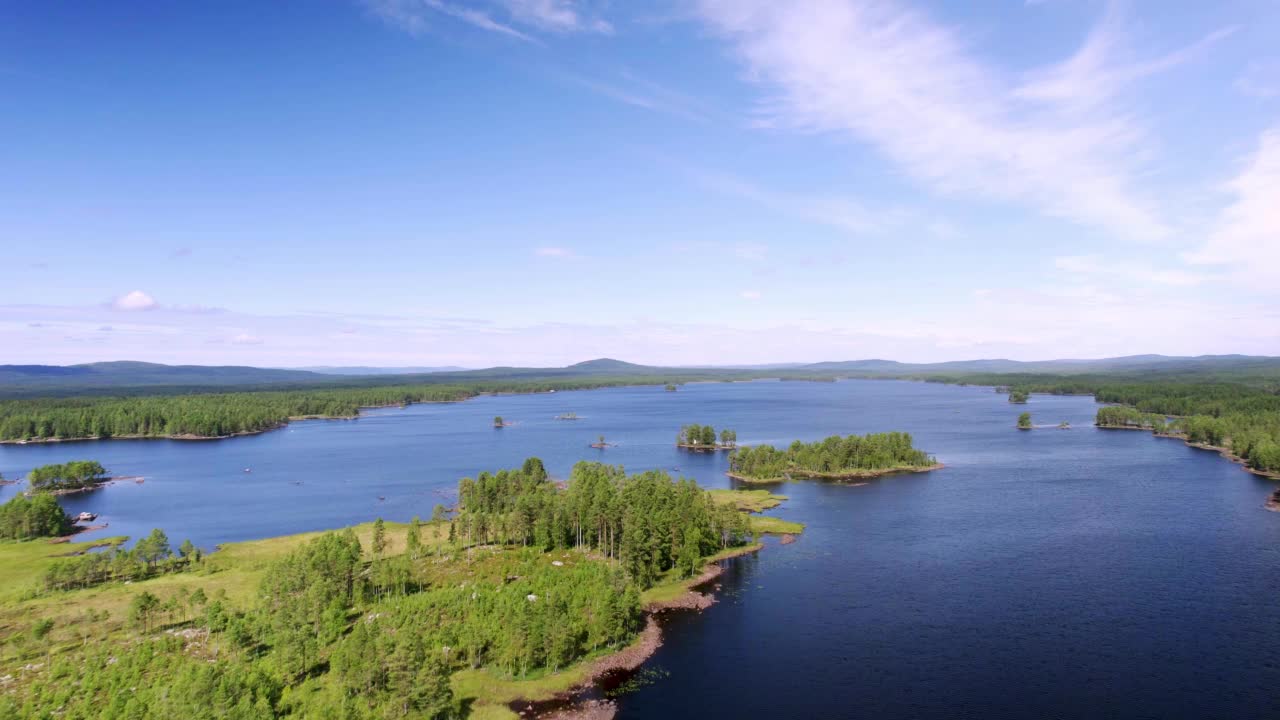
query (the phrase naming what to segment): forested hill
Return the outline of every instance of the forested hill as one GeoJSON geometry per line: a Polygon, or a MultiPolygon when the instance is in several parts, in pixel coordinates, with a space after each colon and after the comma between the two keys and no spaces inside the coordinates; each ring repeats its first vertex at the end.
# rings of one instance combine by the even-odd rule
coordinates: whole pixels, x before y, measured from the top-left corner
{"type": "Polygon", "coordinates": [[[1143,355],[1093,360],[1018,361],[998,359],[926,363],[904,363],[888,360],[864,360],[755,367],[670,367],[641,365],[608,358],[591,360],[563,367],[496,367],[473,370],[404,373],[376,368],[338,374],[298,369],[275,369],[238,366],[177,366],[138,362],[107,362],[65,366],[39,365],[0,365],[0,398],[62,397],[84,395],[158,395],[210,392],[378,387],[396,385],[448,385],[472,387],[479,391],[542,383],[562,387],[580,380],[585,386],[750,379],[754,378],[823,379],[838,377],[902,377],[922,379],[962,379],[1001,375],[995,385],[1048,376],[1069,376],[1087,381],[1087,376],[1148,380],[1156,376],[1163,380],[1280,381],[1280,358],[1234,355],[1183,357],[1143,355]]]}
{"type": "Polygon", "coordinates": [[[223,388],[278,384],[318,384],[333,381],[330,377],[313,372],[238,366],[209,366],[187,365],[176,366],[144,362],[116,361],[64,366],[38,365],[0,365],[0,390],[9,395],[26,395],[89,392],[96,390],[118,390],[122,388],[223,388]]]}

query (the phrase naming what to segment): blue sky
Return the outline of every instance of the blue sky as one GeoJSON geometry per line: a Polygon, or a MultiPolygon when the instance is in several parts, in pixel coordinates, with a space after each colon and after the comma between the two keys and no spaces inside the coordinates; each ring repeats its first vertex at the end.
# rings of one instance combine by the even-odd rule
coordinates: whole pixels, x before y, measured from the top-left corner
{"type": "Polygon", "coordinates": [[[270,365],[557,365],[599,356],[668,364],[835,360],[1094,357],[1148,352],[1280,354],[1280,7],[1269,0],[1193,2],[830,0],[697,0],[639,3],[550,0],[369,0],[365,2],[5,3],[0,15],[0,363],[65,363],[113,359],[270,365]]]}

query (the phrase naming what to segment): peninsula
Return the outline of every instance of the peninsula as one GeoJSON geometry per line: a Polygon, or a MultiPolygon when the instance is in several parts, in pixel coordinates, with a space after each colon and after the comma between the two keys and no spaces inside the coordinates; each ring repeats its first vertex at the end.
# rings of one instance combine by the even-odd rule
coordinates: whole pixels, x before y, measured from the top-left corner
{"type": "MultiPolygon", "coordinates": [[[[175,554],[159,530],[126,551],[121,537],[99,542],[116,549],[89,554],[89,543],[53,545],[40,540],[0,544],[0,640],[0,668],[30,668],[14,675],[0,696],[0,712],[95,716],[112,697],[125,697],[139,716],[180,716],[176,708],[252,707],[272,717],[308,717],[334,706],[350,707],[354,717],[456,717],[515,718],[511,707],[570,693],[606,670],[637,667],[658,645],[659,627],[647,615],[673,608],[707,608],[715,599],[692,590],[718,574],[717,560],[760,550],[761,533],[796,534],[804,526],[745,513],[782,501],[762,493],[708,492],[658,471],[627,475],[621,467],[579,462],[563,489],[549,478],[540,460],[530,457],[521,467],[461,480],[456,514],[426,523],[371,523],[337,532],[313,533],[229,545],[207,556],[186,542],[175,554]],[[81,682],[65,682],[67,668],[74,668],[81,682]]],[[[66,519],[46,495],[36,506],[23,499],[0,514],[27,528],[37,516],[44,535],[65,530],[66,519]]]]}

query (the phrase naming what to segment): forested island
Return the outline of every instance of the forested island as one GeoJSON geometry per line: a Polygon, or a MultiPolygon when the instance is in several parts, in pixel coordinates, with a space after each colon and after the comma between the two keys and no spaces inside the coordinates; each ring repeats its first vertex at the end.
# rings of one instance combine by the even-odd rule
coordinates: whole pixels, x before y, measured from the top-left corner
{"type": "Polygon", "coordinates": [[[676,446],[680,448],[699,451],[731,450],[736,447],[737,439],[736,431],[729,429],[722,429],[718,435],[713,425],[706,425],[690,424],[682,427],[676,438],[676,446]]]}
{"type": "Polygon", "coordinates": [[[110,479],[106,469],[96,461],[82,460],[69,462],[62,464],[51,464],[35,468],[27,476],[29,488],[33,493],[58,493],[75,492],[95,488],[110,479]]]}
{"type": "Polygon", "coordinates": [[[1027,390],[1015,388],[1009,391],[1008,400],[1010,403],[1019,404],[1025,404],[1028,402],[1030,394],[1027,390]]]}
{"type": "Polygon", "coordinates": [[[1030,412],[1023,412],[1018,416],[1016,427],[1020,430],[1029,430],[1033,429],[1032,418],[1030,412]]]}
{"type": "Polygon", "coordinates": [[[864,435],[834,436],[809,444],[798,440],[782,451],[770,445],[737,448],[730,456],[730,477],[744,482],[769,483],[801,478],[839,480],[865,479],[898,472],[922,472],[942,467],[933,456],[915,448],[910,433],[890,432],[864,435]]]}
{"type": "MultiPolygon", "coordinates": [[[[225,718],[330,717],[515,718],[507,705],[519,699],[545,699],[587,682],[604,669],[635,666],[657,645],[659,628],[644,615],[665,607],[703,607],[708,600],[688,587],[715,575],[712,560],[759,549],[752,537],[760,532],[799,532],[799,525],[745,515],[739,508],[774,505],[780,498],[705,492],[695,484],[657,471],[628,475],[619,467],[587,462],[576,464],[563,488],[550,480],[541,462],[532,457],[520,467],[461,480],[456,515],[427,523],[373,523],[348,530],[233,544],[205,557],[187,542],[175,553],[158,530],[126,552],[116,537],[107,553],[84,554],[88,544],[52,546],[42,541],[0,543],[1,669],[12,670],[0,694],[0,716],[121,719],[138,717],[225,718]]],[[[21,503],[57,504],[46,494],[21,503]]]]}

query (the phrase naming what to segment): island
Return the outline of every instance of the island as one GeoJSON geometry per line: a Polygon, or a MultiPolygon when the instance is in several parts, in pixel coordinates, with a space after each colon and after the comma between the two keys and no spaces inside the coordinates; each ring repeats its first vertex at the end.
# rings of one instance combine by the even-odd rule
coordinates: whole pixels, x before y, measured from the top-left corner
{"type": "Polygon", "coordinates": [[[677,392],[677,386],[671,383],[667,383],[664,388],[666,392],[677,392]]]}
{"type": "Polygon", "coordinates": [[[895,473],[926,472],[944,467],[932,456],[915,448],[910,433],[888,432],[864,435],[833,436],[808,444],[798,440],[783,451],[770,445],[740,447],[731,454],[729,477],[745,483],[775,483],[798,479],[817,479],[841,481],[862,480],[895,473]]]}
{"type": "Polygon", "coordinates": [[[706,451],[731,450],[736,447],[737,439],[736,430],[724,429],[717,435],[716,430],[710,425],[691,424],[683,426],[677,435],[676,444],[678,448],[696,451],[706,451]]]}
{"type": "Polygon", "coordinates": [[[1028,390],[1017,388],[1009,390],[1008,400],[1010,403],[1019,404],[1025,404],[1028,402],[1030,394],[1028,390]]]}
{"type": "Polygon", "coordinates": [[[35,468],[27,476],[30,492],[39,493],[65,494],[92,490],[113,479],[98,461],[82,460],[69,462],[62,464],[51,464],[35,468]]]}
{"type": "Polygon", "coordinates": [[[575,421],[580,419],[576,412],[569,412],[559,415],[555,416],[554,420],[571,421],[575,421]]]}
{"type": "MultiPolygon", "coordinates": [[[[698,590],[721,572],[720,560],[761,550],[760,534],[779,532],[738,508],[762,502],[760,493],[714,494],[658,471],[628,474],[620,467],[585,461],[574,467],[564,488],[549,478],[540,460],[530,457],[522,466],[461,480],[454,514],[428,522],[391,523],[378,519],[357,527],[229,544],[206,556],[188,542],[174,550],[162,532],[154,531],[126,551],[123,537],[92,543],[50,544],[38,540],[0,544],[0,633],[2,666],[29,668],[12,676],[0,696],[0,716],[98,717],[115,696],[126,698],[131,714],[141,717],[314,717],[341,706],[349,717],[515,718],[535,702],[574,703],[577,691],[607,672],[637,668],[662,642],[656,613],[710,607],[715,598],[698,590]],[[47,667],[74,668],[76,681],[47,667]]],[[[786,522],[785,534],[794,537],[804,526],[786,522]]]]}
{"type": "Polygon", "coordinates": [[[512,423],[505,421],[502,416],[495,416],[493,420],[493,427],[496,429],[504,428],[512,425],[512,423]]]}
{"type": "Polygon", "coordinates": [[[1020,430],[1029,430],[1033,429],[1032,418],[1030,412],[1023,412],[1018,416],[1016,427],[1020,430]]]}

